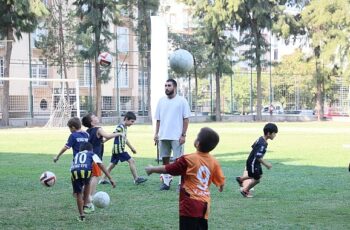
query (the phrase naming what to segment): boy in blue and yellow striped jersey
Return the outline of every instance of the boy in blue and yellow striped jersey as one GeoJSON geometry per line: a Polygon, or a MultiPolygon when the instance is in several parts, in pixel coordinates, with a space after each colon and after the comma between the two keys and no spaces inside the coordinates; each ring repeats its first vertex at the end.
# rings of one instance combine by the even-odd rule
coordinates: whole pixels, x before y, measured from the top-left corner
{"type": "Polygon", "coordinates": [[[71,171],[71,177],[73,192],[76,198],[77,205],[79,213],[78,221],[84,221],[85,219],[84,210],[84,206],[89,202],[90,188],[90,182],[92,167],[93,163],[97,163],[98,167],[105,173],[114,189],[115,183],[105,167],[102,162],[98,155],[91,151],[93,148],[91,144],[87,142],[80,144],[80,152],[76,153],[73,160],[70,171],[71,171]]]}
{"type": "MultiPolygon", "coordinates": [[[[115,132],[119,133],[123,133],[123,135],[115,137],[112,152],[111,161],[107,169],[109,173],[113,170],[113,169],[118,163],[120,161],[122,162],[127,161],[129,164],[130,169],[133,176],[134,182],[137,185],[147,181],[147,179],[142,177],[139,177],[137,173],[136,164],[135,166],[135,161],[126,151],[125,146],[126,144],[135,155],[137,152],[133,146],[130,143],[127,138],[127,127],[129,127],[135,123],[136,119],[136,115],[132,112],[127,112],[124,117],[124,119],[123,123],[119,124],[116,128],[115,132]]],[[[99,182],[102,184],[107,184],[106,177],[104,179],[99,182]]]]}

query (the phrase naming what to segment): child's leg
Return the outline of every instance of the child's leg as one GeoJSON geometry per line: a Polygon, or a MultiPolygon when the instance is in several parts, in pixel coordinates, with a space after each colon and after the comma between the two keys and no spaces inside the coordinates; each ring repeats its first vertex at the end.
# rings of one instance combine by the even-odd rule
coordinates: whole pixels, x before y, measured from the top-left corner
{"type": "Polygon", "coordinates": [[[100,177],[94,176],[92,176],[90,182],[90,195],[93,196],[96,192],[96,188],[99,181],[100,177]]]}
{"type": "Polygon", "coordinates": [[[83,205],[85,205],[86,207],[86,205],[91,203],[90,196],[90,184],[88,184],[84,186],[83,193],[83,201],[84,199],[83,205]]]}
{"type": "Polygon", "coordinates": [[[128,161],[130,169],[131,172],[134,179],[135,180],[138,178],[137,169],[136,170],[135,160],[132,158],[131,157],[128,161]]]}
{"type": "Polygon", "coordinates": [[[259,180],[252,178],[254,179],[250,178],[251,179],[249,184],[246,185],[248,186],[243,187],[243,191],[248,192],[255,186],[259,183],[260,183],[260,179],[257,179],[259,180]]]}
{"type": "MultiPolygon", "coordinates": [[[[117,164],[111,163],[110,163],[107,169],[107,170],[110,174],[111,172],[114,168],[116,165],[117,164]]],[[[104,174],[103,180],[107,180],[106,174],[105,176],[104,174]]]]}
{"type": "Polygon", "coordinates": [[[76,200],[79,213],[80,216],[84,216],[83,209],[84,202],[82,193],[75,193],[76,195],[76,200]]]}

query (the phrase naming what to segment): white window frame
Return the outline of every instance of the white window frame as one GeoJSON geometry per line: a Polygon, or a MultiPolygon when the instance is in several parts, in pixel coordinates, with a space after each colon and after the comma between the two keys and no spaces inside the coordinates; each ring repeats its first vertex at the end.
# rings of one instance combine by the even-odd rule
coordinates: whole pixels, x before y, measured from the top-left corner
{"type": "MultiPolygon", "coordinates": [[[[90,85],[90,76],[89,63],[90,62],[86,61],[82,63],[82,72],[81,76],[79,73],[79,86],[84,87],[89,87],[90,85]]],[[[91,70],[91,82],[92,80],[91,86],[94,86],[93,75],[93,67],[91,70]]]]}
{"type": "MultiPolygon", "coordinates": [[[[45,59],[33,59],[32,62],[32,78],[43,79],[47,79],[48,77],[48,69],[47,60],[45,59]]],[[[42,81],[33,81],[33,86],[43,86],[48,84],[48,82],[42,81]]]]}
{"type": "Polygon", "coordinates": [[[117,45],[118,51],[124,53],[129,51],[129,28],[125,27],[117,27],[117,45]]]}
{"type": "Polygon", "coordinates": [[[119,83],[119,88],[128,88],[129,86],[129,71],[128,67],[129,67],[128,63],[124,63],[121,65],[122,64],[118,64],[118,69],[116,71],[120,70],[119,71],[118,75],[119,83]]]}

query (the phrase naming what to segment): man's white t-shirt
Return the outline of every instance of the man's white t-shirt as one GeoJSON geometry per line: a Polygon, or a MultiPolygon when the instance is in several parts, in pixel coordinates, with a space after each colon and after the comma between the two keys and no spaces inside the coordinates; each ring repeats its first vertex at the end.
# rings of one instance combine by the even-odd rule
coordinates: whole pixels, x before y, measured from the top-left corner
{"type": "Polygon", "coordinates": [[[183,128],[183,119],[189,118],[191,114],[188,102],[185,98],[177,95],[174,98],[170,99],[166,96],[161,98],[158,103],[156,110],[155,116],[155,120],[160,120],[160,126],[158,135],[160,140],[179,140],[182,134],[183,128]]]}

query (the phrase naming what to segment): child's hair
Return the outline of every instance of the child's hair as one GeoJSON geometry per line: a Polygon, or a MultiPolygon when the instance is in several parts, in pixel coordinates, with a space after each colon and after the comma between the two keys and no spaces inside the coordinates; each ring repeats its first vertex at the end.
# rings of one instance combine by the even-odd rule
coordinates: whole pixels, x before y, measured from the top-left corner
{"type": "Polygon", "coordinates": [[[88,151],[92,151],[93,149],[93,147],[91,143],[87,142],[82,142],[79,147],[79,151],[83,151],[87,150],[88,151]]]}
{"type": "Polygon", "coordinates": [[[92,119],[92,115],[94,114],[90,113],[86,115],[82,118],[82,122],[83,126],[88,127],[86,128],[90,128],[92,127],[91,125],[92,119]]]}
{"type": "Polygon", "coordinates": [[[124,120],[136,120],[136,115],[132,112],[131,111],[127,112],[124,116],[124,120]]]}
{"type": "Polygon", "coordinates": [[[265,136],[266,135],[269,133],[271,134],[272,133],[278,133],[278,128],[276,124],[272,123],[267,123],[264,127],[263,131],[265,136]]]}
{"type": "Polygon", "coordinates": [[[77,130],[81,129],[81,122],[79,118],[78,117],[74,117],[70,119],[69,120],[67,124],[68,127],[71,128],[73,127],[77,130]]]}
{"type": "Polygon", "coordinates": [[[173,79],[171,78],[166,81],[167,82],[171,82],[176,89],[177,87],[177,82],[173,79]]]}
{"type": "Polygon", "coordinates": [[[198,145],[198,150],[201,152],[209,152],[215,148],[219,142],[219,136],[213,129],[206,127],[205,127],[201,129],[197,137],[198,145]]]}

